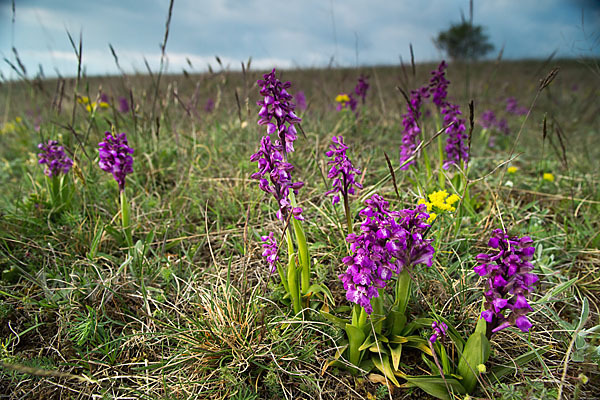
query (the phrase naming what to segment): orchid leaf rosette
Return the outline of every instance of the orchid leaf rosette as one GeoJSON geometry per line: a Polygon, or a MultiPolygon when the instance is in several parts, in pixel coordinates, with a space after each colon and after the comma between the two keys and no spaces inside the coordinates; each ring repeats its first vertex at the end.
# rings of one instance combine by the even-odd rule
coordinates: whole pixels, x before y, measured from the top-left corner
{"type": "Polygon", "coordinates": [[[128,144],[127,135],[123,133],[113,135],[111,132],[105,132],[105,139],[98,144],[99,150],[99,167],[103,170],[112,174],[118,185],[120,195],[121,215],[121,220],[123,229],[128,246],[133,246],[132,230],[130,222],[130,209],[125,192],[125,186],[126,176],[133,172],[133,159],[132,155],[134,151],[128,144]]]}
{"type": "Polygon", "coordinates": [[[66,182],[65,178],[73,165],[73,160],[66,155],[64,147],[60,145],[57,141],[49,140],[48,142],[39,144],[38,163],[45,166],[44,173],[47,177],[47,182],[49,185],[49,190],[52,206],[57,209],[63,207],[69,199],[70,191],[66,182]]]}
{"type": "Polygon", "coordinates": [[[369,370],[369,365],[376,367],[395,383],[397,383],[394,373],[398,368],[403,345],[427,349],[426,339],[414,336],[407,339],[415,330],[428,324],[418,323],[407,324],[406,311],[411,292],[411,275],[414,271],[414,267],[420,264],[431,266],[435,252],[430,239],[424,238],[430,225],[426,223],[428,216],[425,205],[419,205],[414,209],[407,209],[396,211],[389,210],[389,203],[376,193],[365,201],[366,207],[359,213],[364,219],[358,234],[349,234],[346,240],[350,245],[351,255],[345,257],[343,261],[347,268],[339,277],[345,287],[347,300],[355,304],[352,311],[351,323],[344,325],[348,338],[348,359],[352,365],[369,370]],[[392,304],[385,305],[383,296],[385,289],[394,278],[396,279],[392,304]],[[367,350],[373,355],[369,360],[363,360],[367,350]],[[373,330],[367,322],[368,315],[373,323],[373,330]]]}

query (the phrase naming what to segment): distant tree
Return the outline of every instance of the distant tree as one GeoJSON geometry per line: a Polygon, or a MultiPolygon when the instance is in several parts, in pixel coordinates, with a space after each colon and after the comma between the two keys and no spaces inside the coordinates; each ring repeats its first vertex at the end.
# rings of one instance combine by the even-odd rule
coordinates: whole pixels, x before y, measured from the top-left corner
{"type": "Polygon", "coordinates": [[[440,32],[434,42],[437,48],[447,53],[450,58],[461,60],[469,59],[474,60],[484,56],[495,48],[489,41],[489,37],[483,31],[483,26],[475,25],[463,18],[461,23],[452,24],[448,30],[440,32]]]}

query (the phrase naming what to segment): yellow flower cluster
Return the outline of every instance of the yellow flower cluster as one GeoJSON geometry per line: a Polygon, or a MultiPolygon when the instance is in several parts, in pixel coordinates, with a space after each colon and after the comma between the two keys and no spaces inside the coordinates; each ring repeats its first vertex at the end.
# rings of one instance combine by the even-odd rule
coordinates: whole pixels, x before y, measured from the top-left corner
{"type": "Polygon", "coordinates": [[[341,103],[342,105],[349,102],[350,100],[349,96],[347,94],[343,93],[336,96],[335,100],[337,103],[341,103]]]}
{"type": "Polygon", "coordinates": [[[5,134],[12,133],[16,132],[17,128],[21,125],[22,121],[22,117],[16,117],[14,122],[10,121],[5,123],[1,128],[0,126],[0,134],[5,134]]]}
{"type": "Polygon", "coordinates": [[[549,182],[554,182],[555,180],[555,178],[553,174],[551,173],[544,173],[543,176],[543,180],[545,180],[549,182]]]}
{"type": "Polygon", "coordinates": [[[101,101],[95,102],[91,102],[88,96],[82,96],[77,99],[77,100],[79,104],[85,105],[86,110],[90,113],[94,111],[99,107],[102,109],[106,109],[109,108],[109,104],[106,102],[101,101]]]}
{"type": "Polygon", "coordinates": [[[446,190],[441,190],[435,192],[428,195],[429,203],[424,199],[419,199],[418,204],[425,204],[428,212],[430,216],[427,222],[429,223],[433,222],[437,218],[437,214],[431,211],[434,209],[439,212],[452,212],[457,209],[453,206],[460,198],[458,195],[454,194],[450,195],[446,190]]]}
{"type": "Polygon", "coordinates": [[[507,172],[511,174],[513,174],[517,172],[518,171],[518,167],[513,166],[509,166],[507,169],[507,172]]]}

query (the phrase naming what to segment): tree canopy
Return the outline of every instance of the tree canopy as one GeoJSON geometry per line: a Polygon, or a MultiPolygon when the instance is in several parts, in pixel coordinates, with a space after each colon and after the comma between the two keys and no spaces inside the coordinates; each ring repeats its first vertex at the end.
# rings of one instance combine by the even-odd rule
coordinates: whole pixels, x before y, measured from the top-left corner
{"type": "Polygon", "coordinates": [[[477,59],[484,56],[495,48],[489,41],[488,35],[483,32],[483,27],[479,25],[475,25],[463,19],[461,23],[452,24],[448,30],[440,32],[434,42],[439,49],[446,52],[450,58],[459,60],[470,59],[477,59]]]}

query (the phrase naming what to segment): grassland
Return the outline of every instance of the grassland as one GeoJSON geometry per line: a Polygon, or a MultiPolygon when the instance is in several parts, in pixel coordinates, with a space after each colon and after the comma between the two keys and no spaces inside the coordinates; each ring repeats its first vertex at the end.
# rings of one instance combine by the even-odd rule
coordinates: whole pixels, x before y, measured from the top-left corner
{"type": "MultiPolygon", "coordinates": [[[[280,229],[273,204],[249,177],[257,168],[249,159],[264,132],[257,124],[258,80],[263,74],[249,67],[244,72],[216,71],[212,73],[155,76],[133,75],[2,82],[0,88],[0,182],[0,362],[0,398],[30,398],[263,399],[316,398],[419,399],[428,397],[417,388],[390,388],[328,365],[345,333],[311,310],[300,320],[292,318],[276,276],[270,276],[262,254],[260,235],[280,229]],[[110,176],[98,168],[98,143],[109,130],[126,133],[134,150],[134,172],[127,180],[136,247],[128,250],[120,232],[118,188],[110,176]],[[59,140],[77,163],[69,175],[74,191],[68,207],[53,209],[43,170],[36,158],[37,144],[48,139],[59,140]],[[109,96],[109,107],[90,114],[77,98],[97,99],[101,91],[109,96]],[[119,95],[133,102],[132,112],[118,112],[119,95]],[[214,111],[204,110],[208,98],[214,100],[214,111]]],[[[484,249],[491,230],[502,225],[516,234],[532,236],[536,245],[535,270],[542,280],[533,298],[532,329],[528,335],[511,329],[493,337],[491,365],[507,364],[525,352],[549,346],[547,352],[498,382],[488,376],[474,397],[504,399],[565,398],[594,399],[600,396],[598,332],[589,331],[600,324],[600,172],[600,74],[596,60],[577,61],[477,63],[469,66],[451,63],[448,70],[449,94],[468,117],[468,101],[474,100],[475,122],[485,109],[507,118],[510,135],[496,135],[495,146],[489,147],[489,135],[476,124],[471,140],[472,213],[459,213],[438,223],[434,266],[416,277],[415,301],[410,304],[411,315],[439,312],[461,333],[471,332],[482,304],[482,282],[473,271],[475,255],[484,249]],[[531,111],[527,117],[505,114],[505,99],[511,95],[531,111]],[[554,80],[541,91],[540,83],[554,67],[560,67],[554,80]],[[543,173],[553,173],[555,181],[542,180],[543,173]],[[507,160],[518,172],[506,173],[507,160]]],[[[433,63],[418,66],[280,71],[281,79],[294,82],[290,93],[305,92],[309,107],[300,113],[302,129],[293,158],[296,175],[306,184],[298,198],[304,210],[314,278],[330,287],[336,302],[327,306],[344,316],[347,303],[338,275],[345,270],[341,260],[347,253],[342,210],[323,195],[327,188],[325,153],[333,135],[343,135],[355,164],[363,170],[364,189],[352,200],[356,225],[361,198],[383,179],[389,178],[378,190],[397,208],[413,206],[421,196],[439,188],[438,178],[428,179],[422,166],[395,173],[399,196],[392,185],[384,151],[396,169],[406,102],[398,87],[407,92],[427,82],[433,63]],[[371,88],[359,116],[336,112],[333,100],[338,93],[351,91],[360,73],[368,75],[371,88]]],[[[429,149],[434,169],[438,169],[435,141],[429,149]]],[[[427,136],[436,130],[431,119],[423,120],[427,136]]],[[[451,171],[443,184],[451,191],[451,171]]],[[[412,368],[411,355],[407,353],[406,368],[412,368]]]]}

